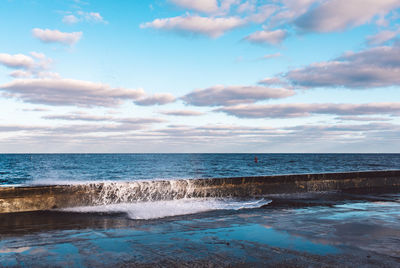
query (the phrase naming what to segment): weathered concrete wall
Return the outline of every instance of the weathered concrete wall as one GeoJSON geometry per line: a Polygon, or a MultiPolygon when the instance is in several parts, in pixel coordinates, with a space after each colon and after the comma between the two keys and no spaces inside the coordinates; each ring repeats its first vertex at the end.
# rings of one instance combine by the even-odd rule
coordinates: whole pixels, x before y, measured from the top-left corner
{"type": "Polygon", "coordinates": [[[167,181],[143,181],[121,182],[110,182],[75,185],[36,186],[28,187],[0,187],[0,213],[43,210],[68,207],[142,201],[175,199],[187,197],[224,197],[228,196],[237,197],[259,196],[271,194],[337,190],[342,191],[365,190],[370,191],[393,190],[400,190],[400,170],[396,171],[384,171],[314,174],[249,177],[200,179],[167,181]]]}

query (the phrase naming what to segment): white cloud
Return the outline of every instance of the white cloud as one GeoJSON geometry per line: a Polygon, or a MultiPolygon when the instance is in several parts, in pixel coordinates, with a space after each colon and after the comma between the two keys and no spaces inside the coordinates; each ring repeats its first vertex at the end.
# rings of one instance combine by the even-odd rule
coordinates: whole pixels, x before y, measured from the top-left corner
{"type": "Polygon", "coordinates": [[[78,11],[74,14],[69,14],[64,16],[62,20],[63,23],[68,24],[75,24],[79,22],[99,23],[102,23],[107,24],[108,22],[104,20],[100,13],[96,12],[90,12],[78,11]]]}
{"type": "Polygon", "coordinates": [[[400,126],[388,123],[348,124],[340,124],[330,125],[326,124],[298,125],[277,128],[261,126],[254,127],[250,126],[229,124],[212,124],[192,126],[178,125],[170,125],[166,127],[157,129],[148,127],[148,124],[131,124],[88,122],[84,124],[72,124],[59,126],[49,125],[36,126],[22,125],[0,125],[0,132],[9,132],[10,134],[0,139],[0,147],[1,151],[25,152],[27,145],[33,152],[130,152],[133,145],[137,152],[238,152],[242,151],[263,152],[377,152],[395,152],[399,150],[399,136],[400,126]]]}
{"type": "Polygon", "coordinates": [[[143,28],[151,28],[169,31],[181,32],[182,33],[199,34],[204,35],[215,38],[221,36],[226,32],[242,26],[246,24],[246,21],[240,18],[236,17],[203,17],[195,15],[188,15],[186,16],[181,16],[169,18],[159,19],[155,19],[154,21],[141,24],[140,27],[143,28]]]}
{"type": "Polygon", "coordinates": [[[394,9],[400,7],[400,1],[396,0],[333,0],[324,2],[319,6],[311,10],[297,19],[295,24],[302,29],[310,31],[325,32],[340,31],[350,27],[358,26],[371,21],[376,15],[383,16],[394,9]]]}
{"type": "Polygon", "coordinates": [[[292,103],[288,104],[276,104],[254,105],[240,105],[229,107],[218,108],[216,111],[221,111],[231,115],[243,118],[288,118],[309,116],[313,114],[344,115],[374,115],[379,114],[396,115],[400,115],[400,103],[378,103],[356,104],[347,104],[325,103],[321,104],[317,103],[308,104],[304,103],[292,103]]]}
{"type": "Polygon", "coordinates": [[[109,85],[85,81],[69,79],[52,79],[46,78],[44,79],[18,79],[0,86],[0,90],[5,92],[11,97],[16,97],[28,103],[37,103],[49,105],[58,105],[75,106],[88,107],[99,106],[110,107],[119,105],[122,101],[129,100],[136,100],[144,95],[144,91],[140,89],[111,88],[109,85]]]}
{"type": "Polygon", "coordinates": [[[266,5],[260,6],[257,8],[257,12],[253,12],[253,13],[249,15],[248,19],[252,22],[258,23],[262,23],[272,16],[278,9],[278,7],[274,5],[268,4],[266,5]]]}
{"type": "Polygon", "coordinates": [[[203,89],[198,89],[182,97],[185,102],[192,105],[201,106],[219,106],[232,105],[242,103],[252,103],[263,100],[285,98],[293,95],[296,93],[292,90],[280,88],[272,88],[261,86],[228,86],[218,85],[209,88],[203,89]]]}
{"type": "Polygon", "coordinates": [[[14,70],[16,71],[12,71],[9,75],[15,78],[27,78],[32,76],[32,73],[30,71],[20,70],[14,70]]]}
{"type": "Polygon", "coordinates": [[[198,12],[216,15],[223,15],[229,12],[232,6],[234,5],[238,5],[240,2],[240,0],[222,0],[218,2],[217,0],[168,0],[171,2],[176,5],[186,9],[193,10],[198,12]]]}
{"type": "Polygon", "coordinates": [[[34,64],[34,60],[29,56],[22,54],[17,54],[13,55],[4,53],[0,53],[0,64],[7,66],[5,67],[14,68],[23,68],[27,69],[31,68],[34,64]]]}
{"type": "Polygon", "coordinates": [[[52,59],[48,58],[42,53],[34,52],[30,52],[30,56],[22,54],[11,55],[11,54],[0,53],[0,63],[9,68],[16,69],[19,70],[12,71],[9,75],[16,78],[24,78],[34,76],[38,77],[43,76],[47,73],[46,71],[52,63],[52,59]]]}
{"type": "Polygon", "coordinates": [[[286,85],[284,86],[288,87],[288,83],[287,82],[280,79],[281,78],[273,77],[267,77],[263,79],[258,82],[259,84],[268,85],[286,85]]]}
{"type": "Polygon", "coordinates": [[[45,54],[32,51],[34,52],[30,52],[30,55],[35,58],[35,62],[34,69],[36,69],[36,71],[42,71],[46,70],[50,67],[53,62],[53,60],[52,59],[47,57],[45,54]]]}
{"type": "Polygon", "coordinates": [[[217,0],[168,0],[171,2],[181,7],[201,12],[208,13],[212,13],[217,11],[218,9],[218,5],[217,0]]]}
{"type": "Polygon", "coordinates": [[[79,22],[79,19],[74,15],[65,15],[62,20],[63,23],[70,24],[74,24],[79,22]]]}
{"type": "Polygon", "coordinates": [[[77,13],[80,17],[81,15],[81,20],[84,20],[88,22],[99,23],[103,23],[107,24],[108,22],[104,20],[100,13],[96,12],[88,12],[78,11],[77,13]]]}
{"type": "Polygon", "coordinates": [[[102,116],[79,113],[76,113],[78,114],[72,114],[52,115],[47,115],[42,117],[43,119],[54,120],[76,121],[89,121],[93,122],[102,121],[111,121],[113,117],[109,116],[102,116]]]}
{"type": "Polygon", "coordinates": [[[286,31],[284,30],[280,30],[270,31],[265,30],[261,31],[258,31],[251,34],[244,38],[250,42],[255,43],[262,44],[277,45],[281,43],[287,36],[288,35],[286,31]]]}
{"type": "Polygon", "coordinates": [[[43,108],[27,108],[23,109],[23,111],[30,112],[45,112],[49,111],[49,109],[43,108]]]}
{"type": "Polygon", "coordinates": [[[151,96],[142,97],[142,98],[136,100],[135,103],[139,105],[145,106],[156,105],[162,105],[174,102],[176,99],[172,94],[168,93],[157,93],[151,96]]]}
{"type": "Polygon", "coordinates": [[[390,118],[382,117],[358,116],[340,116],[335,118],[336,120],[347,121],[367,121],[371,122],[372,121],[388,121],[392,120],[390,118]]]}
{"type": "Polygon", "coordinates": [[[62,78],[59,73],[55,72],[47,71],[40,71],[36,73],[35,72],[35,77],[38,78],[47,78],[56,79],[60,79],[62,78]]]}
{"type": "Polygon", "coordinates": [[[396,46],[391,47],[387,46],[368,49],[363,51],[347,53],[342,56],[331,61],[315,63],[305,67],[289,71],[285,76],[292,84],[307,87],[334,87],[363,88],[386,87],[391,86],[400,85],[400,47],[396,46]]]}
{"type": "Polygon", "coordinates": [[[241,13],[248,12],[254,12],[256,8],[255,3],[253,3],[249,1],[246,1],[242,3],[237,7],[237,12],[241,13]]]}
{"type": "Polygon", "coordinates": [[[155,118],[119,118],[108,116],[88,114],[86,113],[74,113],[70,114],[50,115],[43,116],[42,119],[52,120],[75,121],[99,122],[111,122],[125,124],[136,124],[145,125],[149,124],[165,122],[166,121],[161,119],[155,118]]]}
{"type": "Polygon", "coordinates": [[[172,111],[162,111],[161,113],[166,115],[179,116],[199,116],[204,114],[203,112],[188,110],[174,110],[172,111]]]}
{"type": "Polygon", "coordinates": [[[281,53],[276,53],[272,54],[267,54],[261,57],[261,59],[268,59],[280,57],[282,56],[281,53]]]}
{"type": "Polygon", "coordinates": [[[32,34],[37,38],[43,42],[48,43],[60,43],[66,45],[73,45],[78,42],[81,38],[82,36],[82,32],[70,32],[72,33],[61,32],[58,30],[43,29],[37,28],[32,29],[32,34]]]}
{"type": "Polygon", "coordinates": [[[307,12],[312,6],[325,0],[283,0],[279,2],[281,5],[278,11],[272,17],[270,23],[269,21],[269,26],[275,27],[281,25],[288,23],[292,23],[295,19],[307,12]]]}
{"type": "Polygon", "coordinates": [[[400,31],[400,30],[395,31],[385,30],[374,35],[370,36],[367,37],[367,43],[370,45],[380,45],[394,39],[399,35],[400,31]]]}

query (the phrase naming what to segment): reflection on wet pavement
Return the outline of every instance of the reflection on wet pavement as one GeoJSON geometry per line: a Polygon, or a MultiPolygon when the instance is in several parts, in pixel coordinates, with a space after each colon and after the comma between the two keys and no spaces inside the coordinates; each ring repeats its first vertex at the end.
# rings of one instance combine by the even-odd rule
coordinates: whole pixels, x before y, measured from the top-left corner
{"type": "Polygon", "coordinates": [[[42,212],[0,215],[0,265],[5,266],[44,266],[49,265],[79,267],[112,266],[153,266],[230,266],[243,264],[257,266],[270,265],[307,266],[341,266],[345,267],[368,266],[400,266],[400,210],[399,195],[391,195],[339,200],[334,196],[321,196],[315,204],[315,199],[301,198],[276,198],[271,205],[256,209],[213,211],[190,215],[153,220],[131,220],[123,214],[96,213],[42,212]]]}

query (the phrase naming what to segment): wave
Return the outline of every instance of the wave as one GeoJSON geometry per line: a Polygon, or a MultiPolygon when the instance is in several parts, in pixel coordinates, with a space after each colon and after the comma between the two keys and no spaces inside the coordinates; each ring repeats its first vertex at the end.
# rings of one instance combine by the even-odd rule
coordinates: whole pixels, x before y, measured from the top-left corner
{"type": "Polygon", "coordinates": [[[192,214],[216,210],[234,210],[258,208],[267,205],[272,202],[271,200],[261,199],[242,200],[229,198],[185,198],[181,199],[172,200],[152,201],[144,202],[124,203],[94,206],[86,206],[61,209],[61,211],[87,213],[125,213],[130,219],[141,219],[145,220],[184,215],[192,214]]]}

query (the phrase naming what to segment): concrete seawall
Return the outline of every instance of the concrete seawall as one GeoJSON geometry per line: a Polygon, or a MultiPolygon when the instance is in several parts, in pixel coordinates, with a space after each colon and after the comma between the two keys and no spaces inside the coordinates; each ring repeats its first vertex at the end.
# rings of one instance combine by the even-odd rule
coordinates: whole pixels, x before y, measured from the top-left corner
{"type": "Polygon", "coordinates": [[[318,174],[290,175],[224,178],[153,181],[110,182],[65,185],[0,187],[0,213],[46,210],[60,208],[94,205],[101,205],[117,203],[158,200],[164,200],[195,197],[254,197],[273,194],[278,194],[323,191],[368,191],[372,192],[383,191],[400,191],[400,169],[390,171],[378,171],[318,174]]]}

